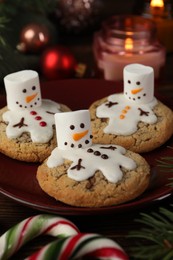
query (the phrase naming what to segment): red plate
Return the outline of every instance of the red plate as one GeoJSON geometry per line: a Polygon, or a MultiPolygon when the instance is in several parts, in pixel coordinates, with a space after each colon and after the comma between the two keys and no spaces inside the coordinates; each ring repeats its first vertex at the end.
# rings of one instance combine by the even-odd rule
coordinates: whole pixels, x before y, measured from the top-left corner
{"type": "MultiPolygon", "coordinates": [[[[99,208],[84,208],[68,206],[55,200],[43,192],[40,188],[35,177],[38,165],[39,164],[21,162],[7,157],[0,153],[0,193],[1,193],[10,198],[23,204],[36,209],[59,214],[68,215],[87,215],[106,214],[128,210],[129,210],[139,207],[143,207],[149,204],[170,196],[173,192],[173,188],[166,185],[169,183],[169,178],[173,178],[173,173],[160,170],[157,166],[158,162],[157,162],[161,157],[168,156],[173,156],[173,150],[167,146],[173,146],[173,137],[166,144],[152,152],[143,155],[151,166],[151,171],[152,175],[150,187],[143,194],[143,195],[132,201],[121,205],[99,208]]],[[[121,87],[116,86],[114,82],[108,82],[101,80],[95,80],[91,79],[85,80],[79,79],[81,80],[69,80],[50,82],[42,84],[42,94],[43,98],[48,98],[66,104],[74,110],[77,109],[87,109],[92,102],[98,99],[114,93],[120,90],[121,87]]],[[[6,102],[4,98],[0,98],[0,107],[4,106],[6,102]]],[[[171,106],[168,101],[164,102],[171,106]]]]}

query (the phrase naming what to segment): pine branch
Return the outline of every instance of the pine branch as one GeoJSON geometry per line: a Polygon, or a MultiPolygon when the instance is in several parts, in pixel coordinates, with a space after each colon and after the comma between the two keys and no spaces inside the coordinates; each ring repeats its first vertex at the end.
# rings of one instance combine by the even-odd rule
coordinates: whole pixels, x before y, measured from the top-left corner
{"type": "Polygon", "coordinates": [[[5,31],[8,21],[9,23],[9,18],[8,20],[5,16],[0,16],[0,46],[6,46],[6,40],[4,36],[3,35],[4,30],[5,31]]]}
{"type": "Polygon", "coordinates": [[[160,259],[165,260],[173,260],[173,212],[164,208],[160,208],[159,213],[153,212],[149,215],[147,214],[141,213],[141,219],[137,219],[136,221],[143,224],[145,226],[141,230],[135,231],[130,232],[129,238],[138,239],[138,243],[136,243],[136,246],[132,247],[130,251],[131,256],[135,259],[139,259],[156,260],[160,259]]]}
{"type": "MultiPolygon", "coordinates": [[[[169,173],[169,172],[172,173],[173,171],[173,156],[164,156],[166,157],[161,157],[160,160],[157,160],[158,164],[157,165],[160,169],[162,171],[169,173]]],[[[167,185],[168,186],[173,187],[173,178],[168,178],[169,182],[170,181],[167,185]]],[[[173,149],[173,147],[169,147],[167,148],[173,149]]]]}
{"type": "Polygon", "coordinates": [[[22,12],[26,12],[39,13],[43,15],[47,15],[47,14],[52,12],[56,8],[58,0],[29,0],[25,1],[21,0],[6,0],[0,4],[0,13],[3,14],[7,15],[9,17],[13,17],[15,16],[22,11],[22,12]]]}
{"type": "Polygon", "coordinates": [[[39,57],[32,55],[28,55],[30,56],[23,55],[15,51],[9,46],[8,45],[6,46],[1,46],[0,49],[0,78],[1,86],[3,86],[2,81],[3,83],[3,79],[6,75],[15,71],[17,71],[25,69],[34,68],[37,66],[39,57]]]}
{"type": "Polygon", "coordinates": [[[159,167],[171,169],[172,172],[173,170],[173,157],[161,157],[161,160],[157,160],[157,161],[159,164],[158,165],[159,167]]]}

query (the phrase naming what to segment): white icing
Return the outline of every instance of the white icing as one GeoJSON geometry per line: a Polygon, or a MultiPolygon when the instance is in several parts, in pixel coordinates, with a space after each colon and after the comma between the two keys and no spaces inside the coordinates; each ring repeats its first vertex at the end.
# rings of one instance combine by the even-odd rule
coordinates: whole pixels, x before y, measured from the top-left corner
{"type": "Polygon", "coordinates": [[[131,64],[124,67],[124,92],[120,94],[115,94],[108,97],[108,101],[100,105],[96,110],[96,116],[99,118],[109,118],[108,125],[104,128],[103,132],[109,134],[122,135],[130,135],[134,133],[138,130],[138,123],[143,122],[149,124],[153,124],[157,122],[157,117],[153,111],[153,108],[156,106],[157,102],[156,98],[154,96],[154,75],[153,68],[139,64],[131,64]]]}
{"type": "Polygon", "coordinates": [[[63,113],[59,113],[55,114],[55,122],[56,126],[57,138],[58,147],[61,149],[65,149],[84,148],[90,146],[92,142],[91,128],[90,119],[90,114],[88,110],[78,110],[80,111],[75,111],[63,113]]]}
{"type": "Polygon", "coordinates": [[[47,161],[47,166],[50,168],[56,167],[62,165],[65,158],[73,162],[67,172],[68,177],[77,181],[82,181],[87,179],[93,176],[97,170],[100,170],[104,176],[108,181],[112,183],[116,183],[122,179],[123,173],[120,167],[121,166],[128,170],[132,170],[136,168],[136,163],[132,159],[125,156],[126,149],[120,146],[116,145],[97,145],[99,144],[82,149],[73,149],[73,153],[71,149],[60,149],[57,147],[53,150],[47,161]],[[102,155],[107,156],[107,159],[102,159],[102,155]],[[86,152],[91,148],[94,152],[86,152]],[[76,167],[79,163],[81,167],[76,167]],[[97,151],[101,154],[96,155],[97,151]],[[112,149],[108,149],[108,147],[112,147],[112,149]]]}
{"type": "Polygon", "coordinates": [[[152,101],[154,96],[154,71],[152,67],[146,66],[139,64],[132,64],[125,66],[123,73],[124,75],[124,94],[127,99],[135,103],[139,104],[143,104],[148,103],[152,101]]]}
{"type": "Polygon", "coordinates": [[[154,108],[157,103],[156,97],[150,102],[146,104],[140,104],[140,105],[125,98],[124,94],[115,94],[108,97],[108,101],[99,106],[96,110],[96,116],[99,118],[109,118],[109,120],[108,125],[104,128],[104,132],[110,134],[125,135],[129,135],[134,133],[137,131],[139,122],[145,122],[143,123],[153,124],[157,122],[157,118],[155,114],[152,109],[154,108]],[[118,103],[109,107],[109,105],[108,107],[109,102],[118,103]],[[146,112],[146,114],[142,112],[142,111],[146,112]]]}
{"type": "Polygon", "coordinates": [[[28,109],[16,111],[13,111],[9,110],[3,114],[3,120],[8,123],[6,130],[7,137],[11,139],[14,138],[20,137],[22,133],[26,132],[30,133],[31,139],[34,143],[45,143],[49,141],[52,137],[53,135],[53,130],[52,126],[55,124],[54,119],[54,114],[60,112],[60,105],[57,103],[50,100],[44,99],[42,101],[42,105],[38,107],[35,107],[29,110],[28,109]],[[20,125],[16,126],[15,125],[19,124],[19,123],[23,117],[23,123],[24,125],[20,127],[20,125]],[[42,122],[47,124],[45,126],[41,126],[40,123],[42,122]],[[32,114],[33,110],[37,114],[32,114]]]}
{"type": "Polygon", "coordinates": [[[121,166],[129,170],[136,168],[136,163],[131,159],[125,156],[126,149],[120,146],[110,145],[92,145],[91,127],[89,110],[81,110],[77,111],[60,113],[55,115],[55,122],[57,133],[57,140],[58,146],[52,152],[47,161],[47,166],[51,168],[59,166],[63,164],[65,159],[72,161],[72,163],[67,172],[68,177],[77,181],[82,181],[87,179],[93,176],[97,170],[100,170],[109,182],[115,183],[121,180],[123,176],[123,173],[120,167],[121,166]]]}
{"type": "Polygon", "coordinates": [[[41,95],[39,79],[38,74],[36,71],[30,70],[23,70],[18,72],[17,72],[7,75],[4,79],[5,88],[7,96],[7,105],[9,110],[16,111],[20,111],[26,109],[33,109],[33,108],[41,106],[41,95]]]}

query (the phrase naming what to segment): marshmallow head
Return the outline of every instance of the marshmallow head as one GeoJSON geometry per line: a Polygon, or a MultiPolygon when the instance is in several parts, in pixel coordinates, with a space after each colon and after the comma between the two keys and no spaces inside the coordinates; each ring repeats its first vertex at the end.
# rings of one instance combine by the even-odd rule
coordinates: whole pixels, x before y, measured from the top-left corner
{"type": "Polygon", "coordinates": [[[17,72],[7,75],[4,79],[4,81],[7,98],[7,105],[9,110],[16,110],[32,109],[35,107],[41,106],[41,95],[39,79],[38,74],[36,71],[28,70],[24,70],[22,71],[17,72]]]}
{"type": "Polygon", "coordinates": [[[55,119],[57,138],[58,148],[63,150],[68,149],[81,148],[85,148],[91,146],[92,142],[91,126],[90,121],[90,115],[88,110],[80,110],[78,111],[68,112],[56,113],[55,115],[55,119]]]}
{"type": "Polygon", "coordinates": [[[154,75],[153,68],[148,66],[146,66],[139,64],[131,64],[124,67],[124,94],[127,99],[138,104],[143,104],[148,103],[152,101],[154,96],[154,75]]]}

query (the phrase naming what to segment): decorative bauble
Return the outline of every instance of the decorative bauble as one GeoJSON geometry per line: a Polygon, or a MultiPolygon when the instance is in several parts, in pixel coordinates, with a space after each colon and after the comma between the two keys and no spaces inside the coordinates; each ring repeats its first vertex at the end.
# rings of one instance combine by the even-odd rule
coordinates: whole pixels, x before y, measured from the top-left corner
{"type": "Polygon", "coordinates": [[[47,79],[51,80],[67,78],[74,77],[75,71],[77,64],[76,60],[74,56],[71,51],[67,48],[62,46],[53,46],[55,47],[50,47],[45,50],[42,54],[40,60],[40,66],[42,75],[47,79]]]}
{"type": "Polygon", "coordinates": [[[85,30],[86,29],[88,29],[97,23],[100,18],[100,16],[102,8],[102,1],[100,0],[59,0],[58,3],[58,10],[55,12],[58,14],[56,14],[60,21],[60,23],[67,31],[75,33],[79,33],[85,30]]]}
{"type": "Polygon", "coordinates": [[[51,42],[51,36],[49,31],[46,25],[39,24],[35,23],[32,23],[27,25],[21,30],[20,37],[20,41],[18,45],[17,44],[17,48],[20,52],[29,53],[39,53],[43,50],[44,50],[47,45],[51,42]]]}

